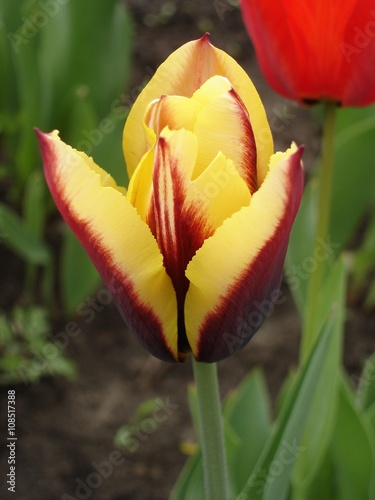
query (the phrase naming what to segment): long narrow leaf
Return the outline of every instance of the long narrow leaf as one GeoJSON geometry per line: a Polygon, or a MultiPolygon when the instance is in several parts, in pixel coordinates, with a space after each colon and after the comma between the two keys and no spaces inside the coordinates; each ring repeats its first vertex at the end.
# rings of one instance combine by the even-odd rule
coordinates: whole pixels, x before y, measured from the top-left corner
{"type": "Polygon", "coordinates": [[[35,236],[35,234],[27,227],[19,216],[15,212],[5,205],[0,205],[0,222],[1,242],[6,245],[28,262],[34,264],[46,264],[50,258],[49,250],[45,243],[35,236]]]}
{"type": "Polygon", "coordinates": [[[337,348],[337,338],[338,325],[342,325],[343,304],[337,303],[333,309],[331,315],[326,322],[306,363],[300,370],[296,377],[294,385],[283,406],[276,426],[260,458],[254,471],[250,476],[245,487],[239,496],[239,500],[252,499],[272,500],[276,499],[281,500],[286,499],[290,485],[290,478],[297,459],[302,453],[307,452],[302,440],[311,410],[315,407],[314,396],[316,389],[323,384],[322,378],[326,375],[325,365],[329,362],[329,357],[337,348]]]}

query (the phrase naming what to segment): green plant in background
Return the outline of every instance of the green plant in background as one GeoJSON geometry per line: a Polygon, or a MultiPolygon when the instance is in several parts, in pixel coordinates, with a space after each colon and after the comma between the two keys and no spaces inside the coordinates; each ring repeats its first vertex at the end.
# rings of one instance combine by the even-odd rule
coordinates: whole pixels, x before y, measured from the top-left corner
{"type": "MultiPolygon", "coordinates": [[[[35,300],[53,307],[56,302],[56,279],[65,314],[73,314],[78,304],[99,284],[98,274],[70,231],[60,223],[58,239],[52,242],[46,238],[46,226],[54,215],[55,209],[46,188],[33,127],[49,131],[58,126],[64,137],[102,162],[109,170],[124,161],[119,146],[128,103],[125,97],[130,69],[132,29],[130,19],[123,1],[113,0],[104,2],[57,0],[0,0],[0,64],[2,71],[0,86],[0,181],[6,190],[0,204],[0,222],[1,244],[6,245],[24,264],[23,301],[32,305],[35,300]],[[55,263],[56,245],[59,245],[59,261],[55,263]]],[[[17,356],[4,362],[3,369],[9,368],[11,375],[17,356]]],[[[18,343],[26,342],[26,337],[20,336],[18,343]]]]}
{"type": "Polygon", "coordinates": [[[133,453],[138,449],[140,442],[143,442],[158,429],[159,426],[166,421],[171,413],[176,410],[180,406],[171,402],[168,397],[164,401],[159,397],[143,401],[138,407],[130,419],[128,424],[121,426],[117,431],[114,438],[114,443],[117,448],[133,453]]]}
{"type": "Polygon", "coordinates": [[[57,375],[72,379],[76,372],[74,364],[64,356],[62,349],[49,338],[51,327],[46,309],[34,306],[23,307],[15,307],[10,315],[0,314],[0,384],[21,383],[27,384],[39,381],[44,376],[53,376],[57,375]]]}
{"type": "MultiPolygon", "coordinates": [[[[375,261],[374,257],[375,253],[375,216],[372,215],[368,223],[361,246],[357,249],[353,251],[351,256],[352,260],[352,281],[351,285],[352,289],[352,296],[356,299],[362,300],[364,309],[370,312],[375,308],[375,261]]],[[[374,207],[372,207],[372,214],[374,213],[374,207]]]]}
{"type": "MultiPolygon", "coordinates": [[[[70,141],[104,163],[109,170],[123,162],[121,150],[117,148],[127,110],[122,100],[128,83],[131,49],[131,24],[123,2],[112,0],[106,2],[45,0],[16,2],[9,0],[0,0],[0,61],[3,75],[0,85],[0,110],[2,161],[1,173],[9,186],[6,199],[0,208],[0,231],[6,235],[2,241],[21,257],[29,268],[26,274],[25,292],[32,296],[36,288],[35,266],[42,266],[45,278],[45,298],[52,296],[52,251],[45,239],[46,220],[54,210],[42,178],[41,164],[32,128],[36,126],[44,130],[58,127],[70,141]]],[[[66,312],[72,313],[77,305],[98,283],[98,275],[67,229],[63,236],[61,262],[59,273],[62,299],[66,312]],[[83,278],[76,280],[78,274],[83,278]]]]}

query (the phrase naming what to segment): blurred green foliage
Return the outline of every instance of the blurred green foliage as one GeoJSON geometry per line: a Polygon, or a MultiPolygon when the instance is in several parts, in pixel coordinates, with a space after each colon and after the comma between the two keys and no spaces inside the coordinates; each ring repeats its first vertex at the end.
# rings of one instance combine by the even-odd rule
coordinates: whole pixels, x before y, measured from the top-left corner
{"type": "MultiPolygon", "coordinates": [[[[375,421],[375,356],[370,357],[365,364],[358,385],[354,379],[355,390],[344,374],[340,363],[345,312],[346,284],[346,272],[343,260],[339,258],[328,277],[323,290],[317,313],[322,320],[317,341],[309,356],[286,381],[273,422],[270,413],[271,402],[268,397],[264,378],[259,370],[253,370],[227,398],[223,409],[231,498],[239,500],[326,500],[373,499],[375,492],[375,454],[374,443],[375,421]]],[[[201,450],[188,459],[171,496],[171,500],[192,500],[205,497],[201,450]]],[[[190,407],[196,422],[196,394],[190,390],[190,407]]]]}
{"type": "Polygon", "coordinates": [[[44,376],[63,376],[67,378],[73,378],[76,372],[74,363],[65,357],[62,350],[49,336],[51,328],[46,309],[34,306],[30,306],[26,308],[15,307],[10,316],[0,314],[0,384],[15,383],[22,382],[27,385],[38,381],[44,376]]]}
{"type": "Polygon", "coordinates": [[[83,250],[70,231],[62,224],[54,226],[59,236],[46,239],[46,228],[56,212],[43,177],[41,158],[33,128],[36,127],[46,132],[58,129],[64,141],[86,152],[121,182],[126,182],[126,173],[121,144],[122,131],[128,109],[126,95],[131,62],[132,25],[124,3],[119,0],[96,2],[89,0],[0,0],[0,64],[2,75],[0,82],[0,186],[3,193],[0,202],[0,223],[1,243],[7,246],[25,265],[22,302],[31,304],[37,300],[50,305],[56,303],[57,283],[63,307],[67,314],[73,314],[77,307],[99,283],[99,276],[83,250]]]}
{"type": "MultiPolygon", "coordinates": [[[[329,237],[326,242],[314,242],[314,236],[317,211],[317,178],[321,164],[317,164],[314,174],[306,186],[300,209],[292,229],[286,262],[286,276],[301,314],[305,305],[309,279],[316,260],[321,259],[326,261],[327,276],[337,255],[351,244],[359,248],[361,241],[353,241],[353,237],[366,219],[370,220],[374,218],[375,180],[374,172],[375,164],[375,105],[362,108],[345,108],[337,110],[332,208],[330,222],[329,237]]],[[[360,274],[355,270],[355,282],[357,287],[366,286],[369,275],[365,273],[360,274]]],[[[370,235],[366,240],[364,252],[372,245],[370,235]]],[[[363,261],[364,255],[361,250],[357,257],[363,261]]],[[[366,269],[375,267],[367,262],[366,269]]],[[[364,265],[359,262],[356,267],[364,265]]]]}
{"type": "MultiPolygon", "coordinates": [[[[3,77],[0,83],[0,141],[2,165],[1,173],[7,180],[6,204],[0,205],[0,231],[6,235],[2,241],[24,260],[28,268],[41,264],[48,275],[45,296],[50,298],[52,252],[45,239],[45,225],[54,208],[43,180],[40,155],[33,130],[35,126],[45,131],[59,129],[64,140],[93,156],[105,168],[124,180],[125,170],[121,147],[121,135],[126,115],[126,107],[117,105],[127,87],[131,55],[131,23],[123,3],[116,0],[93,3],[89,0],[72,1],[66,0],[46,0],[15,2],[11,0],[0,0],[0,61],[3,77]]],[[[98,282],[98,276],[83,251],[66,229],[63,234],[63,251],[60,270],[61,295],[66,310],[69,314],[98,282]],[[78,279],[82,268],[86,270],[84,279],[78,279]]],[[[27,275],[26,292],[32,294],[35,286],[35,272],[28,270],[27,275]]]]}

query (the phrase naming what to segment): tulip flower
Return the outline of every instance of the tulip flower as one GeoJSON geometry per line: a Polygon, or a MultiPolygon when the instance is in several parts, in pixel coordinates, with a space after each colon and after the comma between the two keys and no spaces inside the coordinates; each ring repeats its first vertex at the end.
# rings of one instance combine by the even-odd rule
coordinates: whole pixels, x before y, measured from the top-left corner
{"type": "Polygon", "coordinates": [[[255,48],[258,61],[265,77],[273,89],[284,96],[302,103],[310,104],[319,101],[334,101],[343,106],[363,106],[375,102],[375,6],[373,0],[270,0],[266,1],[252,0],[241,0],[240,4],[244,21],[255,48]]]}
{"type": "Polygon", "coordinates": [[[57,206],[63,217],[82,243],[108,287],[123,318],[142,345],[153,355],[166,361],[183,361],[191,352],[198,361],[214,362],[227,357],[246,344],[268,314],[276,298],[290,231],[301,199],[303,180],[300,149],[294,146],[284,153],[273,154],[272,138],[262,103],[248,76],[230,56],[213,46],[206,34],[202,39],[185,44],[163,63],[138,98],[129,115],[124,129],[123,146],[130,181],[127,190],[116,185],[112,177],[94,163],[93,159],[63,143],[57,131],[47,134],[38,132],[47,183],[57,206]]]}

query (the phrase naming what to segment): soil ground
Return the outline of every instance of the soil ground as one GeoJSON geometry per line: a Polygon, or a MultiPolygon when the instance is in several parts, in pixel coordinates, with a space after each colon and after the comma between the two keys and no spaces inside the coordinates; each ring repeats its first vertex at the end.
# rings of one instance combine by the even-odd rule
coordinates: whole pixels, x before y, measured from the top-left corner
{"type": "MultiPolygon", "coordinates": [[[[193,381],[190,361],[180,365],[162,363],[145,353],[126,329],[113,305],[109,304],[88,323],[81,317],[75,318],[82,333],[69,340],[66,352],[76,363],[80,373],[73,383],[57,378],[47,378],[35,385],[10,387],[16,389],[17,421],[17,491],[15,495],[5,493],[1,484],[1,498],[15,498],[19,500],[89,499],[96,500],[166,500],[186,460],[180,445],[195,439],[187,405],[187,387],[193,381]],[[153,397],[160,398],[158,414],[165,418],[158,428],[146,427],[138,429],[131,451],[117,451],[113,440],[118,427],[131,422],[132,416],[143,401],[153,397]],[[98,467],[102,472],[101,480],[95,472],[98,467]]],[[[133,0],[128,2],[133,18],[135,31],[134,66],[131,85],[138,86],[147,74],[147,67],[155,68],[174,50],[187,41],[198,38],[206,31],[211,32],[212,43],[232,54],[249,73],[264,101],[274,131],[276,149],[285,150],[292,140],[306,144],[305,163],[308,172],[319,151],[319,130],[308,112],[274,94],[264,81],[256,64],[252,47],[244,30],[238,9],[224,1],[203,2],[193,1],[172,2],[133,0]]],[[[286,288],[282,290],[286,299],[275,311],[247,347],[233,357],[220,363],[219,373],[223,397],[235,388],[244,376],[257,366],[264,371],[272,405],[284,379],[297,362],[300,337],[300,323],[292,300],[286,288]]],[[[358,309],[351,309],[346,325],[345,364],[353,379],[358,375],[363,361],[375,348],[375,320],[358,309]]],[[[1,285],[0,298],[6,300],[17,295],[19,266],[5,249],[1,249],[1,285]]],[[[5,482],[3,472],[6,468],[7,455],[4,444],[6,418],[5,406],[8,387],[0,387],[1,483],[5,482]]],[[[54,333],[62,331],[69,319],[60,317],[54,325],[54,333]]]]}

